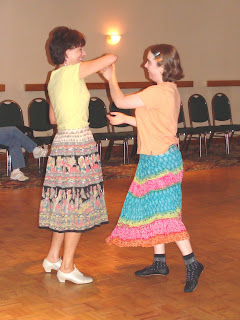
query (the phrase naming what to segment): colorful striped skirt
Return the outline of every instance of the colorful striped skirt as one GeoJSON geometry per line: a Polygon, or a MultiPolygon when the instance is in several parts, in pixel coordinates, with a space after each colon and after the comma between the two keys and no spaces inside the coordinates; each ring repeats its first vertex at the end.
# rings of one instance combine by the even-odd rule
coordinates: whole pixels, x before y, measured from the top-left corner
{"type": "Polygon", "coordinates": [[[43,186],[41,203],[40,207],[39,224],[39,228],[46,228],[58,232],[82,232],[108,222],[107,212],[104,197],[103,181],[100,160],[96,145],[91,132],[88,127],[80,129],[64,130],[58,132],[54,139],[47,165],[45,178],[43,186]]]}
{"type": "Polygon", "coordinates": [[[133,247],[137,246],[150,247],[158,244],[174,242],[190,238],[182,221],[181,214],[182,200],[181,185],[183,173],[182,155],[176,146],[172,144],[166,153],[157,156],[149,155],[140,155],[139,163],[137,169],[134,179],[127,194],[121,214],[117,224],[115,228],[106,240],[107,244],[115,244],[121,247],[133,247]]]}

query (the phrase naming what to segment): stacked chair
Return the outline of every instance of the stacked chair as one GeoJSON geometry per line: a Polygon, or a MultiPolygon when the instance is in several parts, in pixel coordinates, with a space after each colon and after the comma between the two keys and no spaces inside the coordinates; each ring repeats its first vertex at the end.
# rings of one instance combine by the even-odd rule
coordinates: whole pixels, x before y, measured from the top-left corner
{"type": "MultiPolygon", "coordinates": [[[[28,110],[29,125],[32,131],[38,132],[42,132],[41,136],[37,136],[35,132],[33,135],[33,139],[34,141],[38,146],[51,145],[55,132],[54,134],[53,125],[50,123],[49,118],[49,104],[46,99],[40,98],[35,98],[29,103],[28,110]]],[[[41,172],[41,158],[39,158],[39,172],[41,172]]],[[[44,157],[43,160],[44,162],[44,157]]]]}
{"type": "Polygon", "coordinates": [[[89,127],[95,129],[104,129],[104,131],[94,133],[93,135],[98,147],[98,152],[100,156],[100,160],[102,157],[102,141],[106,141],[110,139],[110,129],[108,121],[106,116],[107,112],[105,103],[99,98],[97,97],[93,97],[90,99],[89,106],[89,127]]]}
{"type": "MultiPolygon", "coordinates": [[[[107,112],[105,103],[101,99],[97,97],[91,97],[89,105],[89,127],[97,129],[104,129],[104,131],[94,133],[93,136],[97,143],[100,156],[102,158],[102,150],[101,152],[102,141],[109,141],[107,149],[105,156],[105,160],[111,159],[110,158],[113,146],[116,141],[123,141],[123,164],[129,163],[128,140],[136,138],[136,132],[132,130],[128,131],[115,132],[113,126],[111,126],[112,130],[110,130],[110,126],[106,116],[107,112]]],[[[111,111],[130,112],[122,109],[117,109],[116,107],[112,102],[110,109],[111,111]]],[[[120,126],[128,126],[127,124],[120,126]]]]}
{"type": "Polygon", "coordinates": [[[218,93],[213,96],[212,101],[212,107],[213,123],[215,130],[210,137],[209,142],[210,145],[211,139],[215,136],[220,136],[225,135],[226,154],[229,154],[230,145],[230,141],[236,131],[240,131],[240,125],[238,124],[233,124],[231,109],[230,102],[227,96],[223,93],[218,93]],[[230,139],[229,138],[229,134],[231,134],[230,139]]]}
{"type": "Polygon", "coordinates": [[[178,129],[177,135],[179,138],[182,134],[184,136],[184,140],[182,145],[180,149],[183,150],[183,149],[188,150],[191,139],[195,138],[199,139],[199,152],[200,158],[202,155],[202,137],[204,137],[204,143],[206,156],[213,138],[216,137],[225,137],[225,146],[226,154],[229,154],[229,149],[230,141],[233,136],[235,132],[240,131],[240,124],[233,124],[232,116],[231,111],[230,102],[228,98],[224,93],[218,93],[213,96],[212,101],[212,107],[213,125],[211,125],[207,103],[205,99],[202,95],[198,94],[192,94],[188,100],[188,106],[190,123],[190,127],[186,127],[184,113],[182,103],[181,105],[178,123],[182,125],[178,129]],[[230,133],[232,135],[229,137],[230,133]],[[209,137],[207,140],[207,135],[209,137]]]}
{"type": "MultiPolygon", "coordinates": [[[[111,138],[106,152],[106,159],[109,159],[112,151],[113,146],[116,141],[123,141],[124,149],[124,163],[125,165],[127,159],[127,163],[129,163],[129,150],[128,141],[130,140],[134,140],[134,141],[132,149],[132,155],[133,157],[136,153],[137,146],[136,139],[137,137],[136,130],[133,130],[133,127],[128,124],[122,124],[120,125],[112,126],[112,130],[114,134],[112,140],[111,138]],[[130,127],[131,129],[132,130],[124,131],[116,131],[115,128],[123,128],[130,127]]],[[[110,105],[110,112],[120,112],[130,116],[132,115],[132,110],[130,109],[118,109],[113,101],[110,105]]]]}
{"type": "Polygon", "coordinates": [[[202,155],[202,136],[204,136],[204,140],[205,152],[207,156],[208,145],[207,147],[207,135],[210,134],[210,135],[214,132],[214,128],[211,124],[209,116],[208,108],[207,103],[205,99],[202,95],[198,94],[192,94],[188,100],[188,105],[190,124],[191,128],[194,128],[194,133],[189,135],[189,139],[187,143],[186,149],[188,149],[190,143],[192,138],[195,138],[196,134],[197,135],[197,139],[199,139],[199,152],[200,158],[202,155]]]}
{"type": "Polygon", "coordinates": [[[179,116],[178,119],[178,125],[177,136],[179,139],[179,141],[178,148],[183,151],[187,141],[188,136],[189,137],[193,137],[191,136],[197,133],[197,131],[195,128],[191,127],[187,127],[186,124],[184,112],[183,105],[181,101],[179,116]],[[180,143],[180,137],[184,135],[184,139],[182,145],[180,143]],[[180,126],[182,127],[179,127],[180,126]]]}

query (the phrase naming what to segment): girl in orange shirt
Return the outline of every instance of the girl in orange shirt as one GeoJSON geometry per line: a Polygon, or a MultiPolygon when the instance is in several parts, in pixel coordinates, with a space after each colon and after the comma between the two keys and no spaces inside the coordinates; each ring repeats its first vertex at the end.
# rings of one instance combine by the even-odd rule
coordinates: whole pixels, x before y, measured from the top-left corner
{"type": "Polygon", "coordinates": [[[108,244],[114,244],[125,247],[135,246],[154,247],[154,260],[152,265],[134,273],[138,276],[165,275],[169,273],[165,255],[165,243],[175,242],[183,255],[186,267],[186,279],[185,292],[191,292],[196,288],[199,277],[203,270],[203,265],[197,261],[193,253],[188,234],[182,220],[181,214],[182,200],[181,185],[183,173],[182,156],[176,145],[178,141],[176,137],[178,117],[180,108],[180,98],[175,81],[184,78],[177,49],[170,45],[161,44],[152,46],[147,49],[147,61],[145,65],[150,78],[156,85],[151,86],[141,92],[125,96],[120,89],[117,81],[114,65],[102,70],[104,77],[108,80],[112,98],[117,107],[121,109],[135,109],[135,118],[121,113],[112,112],[108,117],[113,125],[125,123],[138,127],[138,152],[140,156],[138,167],[133,181],[128,192],[119,220],[115,228],[106,240],[108,244]]]}

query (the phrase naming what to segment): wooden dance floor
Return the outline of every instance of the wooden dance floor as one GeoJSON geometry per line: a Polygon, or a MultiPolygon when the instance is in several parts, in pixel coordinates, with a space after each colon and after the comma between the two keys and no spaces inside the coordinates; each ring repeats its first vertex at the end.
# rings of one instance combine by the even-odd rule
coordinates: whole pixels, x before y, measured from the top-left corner
{"type": "Polygon", "coordinates": [[[151,264],[154,251],[150,248],[120,248],[106,245],[104,241],[116,223],[131,180],[127,179],[109,180],[105,182],[105,191],[110,223],[82,235],[77,251],[76,266],[84,273],[93,277],[95,282],[87,285],[76,285],[69,282],[59,284],[55,273],[45,274],[41,265],[48,251],[51,234],[48,230],[38,230],[38,210],[41,193],[41,188],[14,190],[1,189],[0,194],[1,203],[0,226],[1,230],[0,241],[0,319],[43,320],[73,319],[90,320],[131,320],[135,319],[146,320],[235,320],[240,319],[240,287],[239,264],[240,242],[240,167],[190,172],[185,173],[183,184],[183,220],[190,234],[195,255],[205,267],[197,288],[193,293],[184,293],[185,275],[185,268],[183,260],[175,244],[167,245],[167,260],[170,271],[167,277],[157,276],[141,278],[135,276],[134,271],[151,264]]]}

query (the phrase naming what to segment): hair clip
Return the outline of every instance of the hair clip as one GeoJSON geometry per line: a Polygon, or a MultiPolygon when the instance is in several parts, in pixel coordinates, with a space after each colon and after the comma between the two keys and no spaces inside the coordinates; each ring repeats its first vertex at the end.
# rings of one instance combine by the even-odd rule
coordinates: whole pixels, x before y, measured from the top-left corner
{"type": "Polygon", "coordinates": [[[160,55],[162,53],[160,52],[156,52],[158,53],[153,53],[154,57],[156,57],[160,55]]]}

